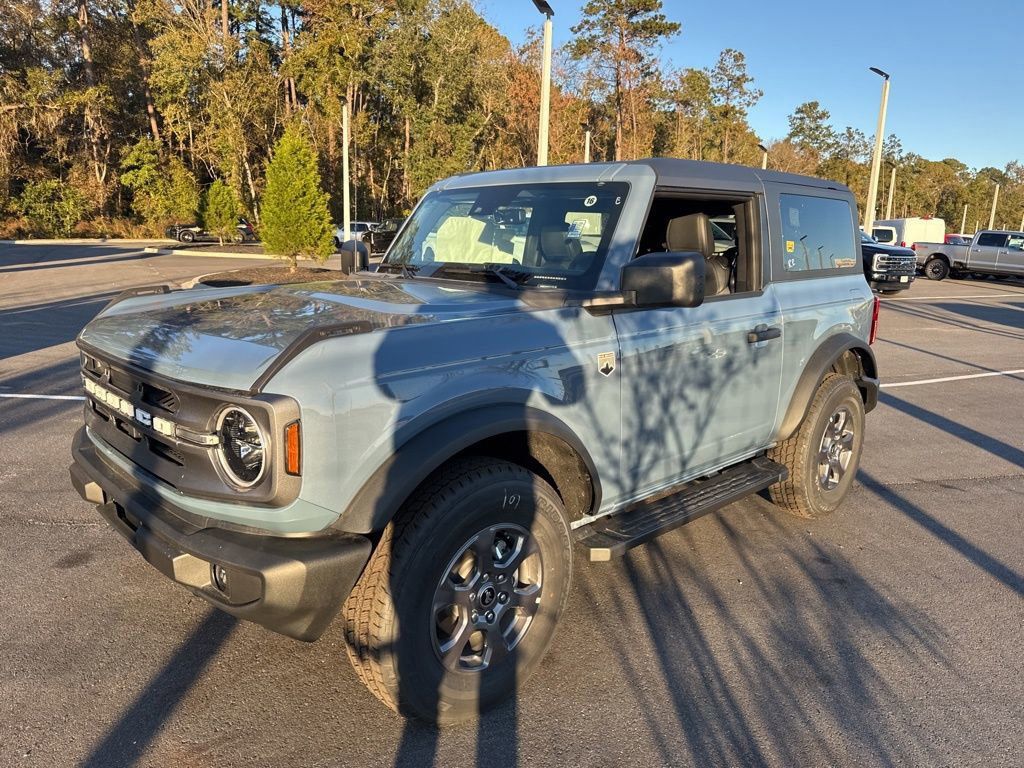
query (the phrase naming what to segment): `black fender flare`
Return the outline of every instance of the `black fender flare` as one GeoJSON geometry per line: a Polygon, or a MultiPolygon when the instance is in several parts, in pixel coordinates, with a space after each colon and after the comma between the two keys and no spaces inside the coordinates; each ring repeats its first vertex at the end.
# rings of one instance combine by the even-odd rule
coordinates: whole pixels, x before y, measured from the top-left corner
{"type": "Polygon", "coordinates": [[[331,528],[349,533],[371,534],[383,530],[406,500],[427,477],[460,452],[486,439],[517,432],[546,433],[562,440],[578,454],[589,473],[591,485],[591,509],[599,508],[601,491],[595,464],[589,452],[573,431],[557,417],[539,409],[523,405],[507,403],[475,407],[443,418],[405,440],[365,483],[331,528]]]}
{"type": "Polygon", "coordinates": [[[859,371],[854,372],[854,379],[863,397],[866,411],[870,411],[877,405],[879,384],[874,353],[866,342],[848,333],[839,333],[827,338],[810,357],[797,383],[784,418],[775,437],[777,443],[790,437],[800,426],[818,387],[833,365],[845,352],[852,351],[860,361],[859,371]]]}

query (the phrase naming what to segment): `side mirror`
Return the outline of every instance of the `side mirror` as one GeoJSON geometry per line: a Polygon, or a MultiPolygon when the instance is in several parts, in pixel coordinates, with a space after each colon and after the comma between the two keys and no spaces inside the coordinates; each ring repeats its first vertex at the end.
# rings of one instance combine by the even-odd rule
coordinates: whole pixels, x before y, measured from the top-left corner
{"type": "Polygon", "coordinates": [[[696,307],[703,303],[705,290],[705,257],[698,252],[663,252],[646,254],[631,261],[623,269],[621,275],[621,286],[623,293],[632,294],[634,307],[696,307]]]}

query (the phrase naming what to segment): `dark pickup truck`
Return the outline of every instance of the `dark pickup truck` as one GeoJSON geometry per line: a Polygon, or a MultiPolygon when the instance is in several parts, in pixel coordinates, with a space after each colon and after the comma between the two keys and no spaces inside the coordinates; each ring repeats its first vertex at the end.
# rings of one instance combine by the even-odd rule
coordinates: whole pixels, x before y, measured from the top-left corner
{"type": "Polygon", "coordinates": [[[916,255],[912,249],[897,246],[885,245],[861,231],[860,235],[864,274],[871,288],[882,294],[892,294],[905,290],[910,287],[915,278],[917,266],[916,255]]]}

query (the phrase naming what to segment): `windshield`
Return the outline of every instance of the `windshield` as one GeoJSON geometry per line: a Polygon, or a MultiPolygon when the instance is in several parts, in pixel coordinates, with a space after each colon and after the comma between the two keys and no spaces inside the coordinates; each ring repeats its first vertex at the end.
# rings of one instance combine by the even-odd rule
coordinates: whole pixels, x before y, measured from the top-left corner
{"type": "Polygon", "coordinates": [[[504,264],[522,274],[521,284],[536,286],[549,286],[570,289],[593,289],[628,191],[628,184],[619,182],[531,184],[459,189],[433,193],[425,198],[389,251],[384,263],[415,267],[417,277],[449,277],[453,279],[481,279],[472,270],[504,264]],[[447,265],[469,265],[449,270],[447,265]]]}

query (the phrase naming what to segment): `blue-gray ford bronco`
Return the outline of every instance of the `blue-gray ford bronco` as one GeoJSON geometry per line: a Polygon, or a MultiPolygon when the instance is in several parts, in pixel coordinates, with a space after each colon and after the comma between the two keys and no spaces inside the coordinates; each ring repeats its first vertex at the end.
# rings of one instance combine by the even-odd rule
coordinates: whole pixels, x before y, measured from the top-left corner
{"type": "Polygon", "coordinates": [[[294,638],[312,642],[341,613],[350,659],[363,682],[383,703],[403,714],[439,722],[464,721],[511,695],[542,660],[566,604],[573,561],[610,562],[630,548],[752,493],[766,491],[780,508],[810,519],[835,511],[851,488],[878,382],[872,343],[879,308],[863,275],[853,196],[846,187],[827,181],[736,166],[665,159],[478,173],[440,181],[421,200],[376,271],[349,279],[295,285],[136,290],[115,300],[79,334],[86,421],[74,439],[71,476],[77,491],[161,573],[224,611],[294,638]]]}

